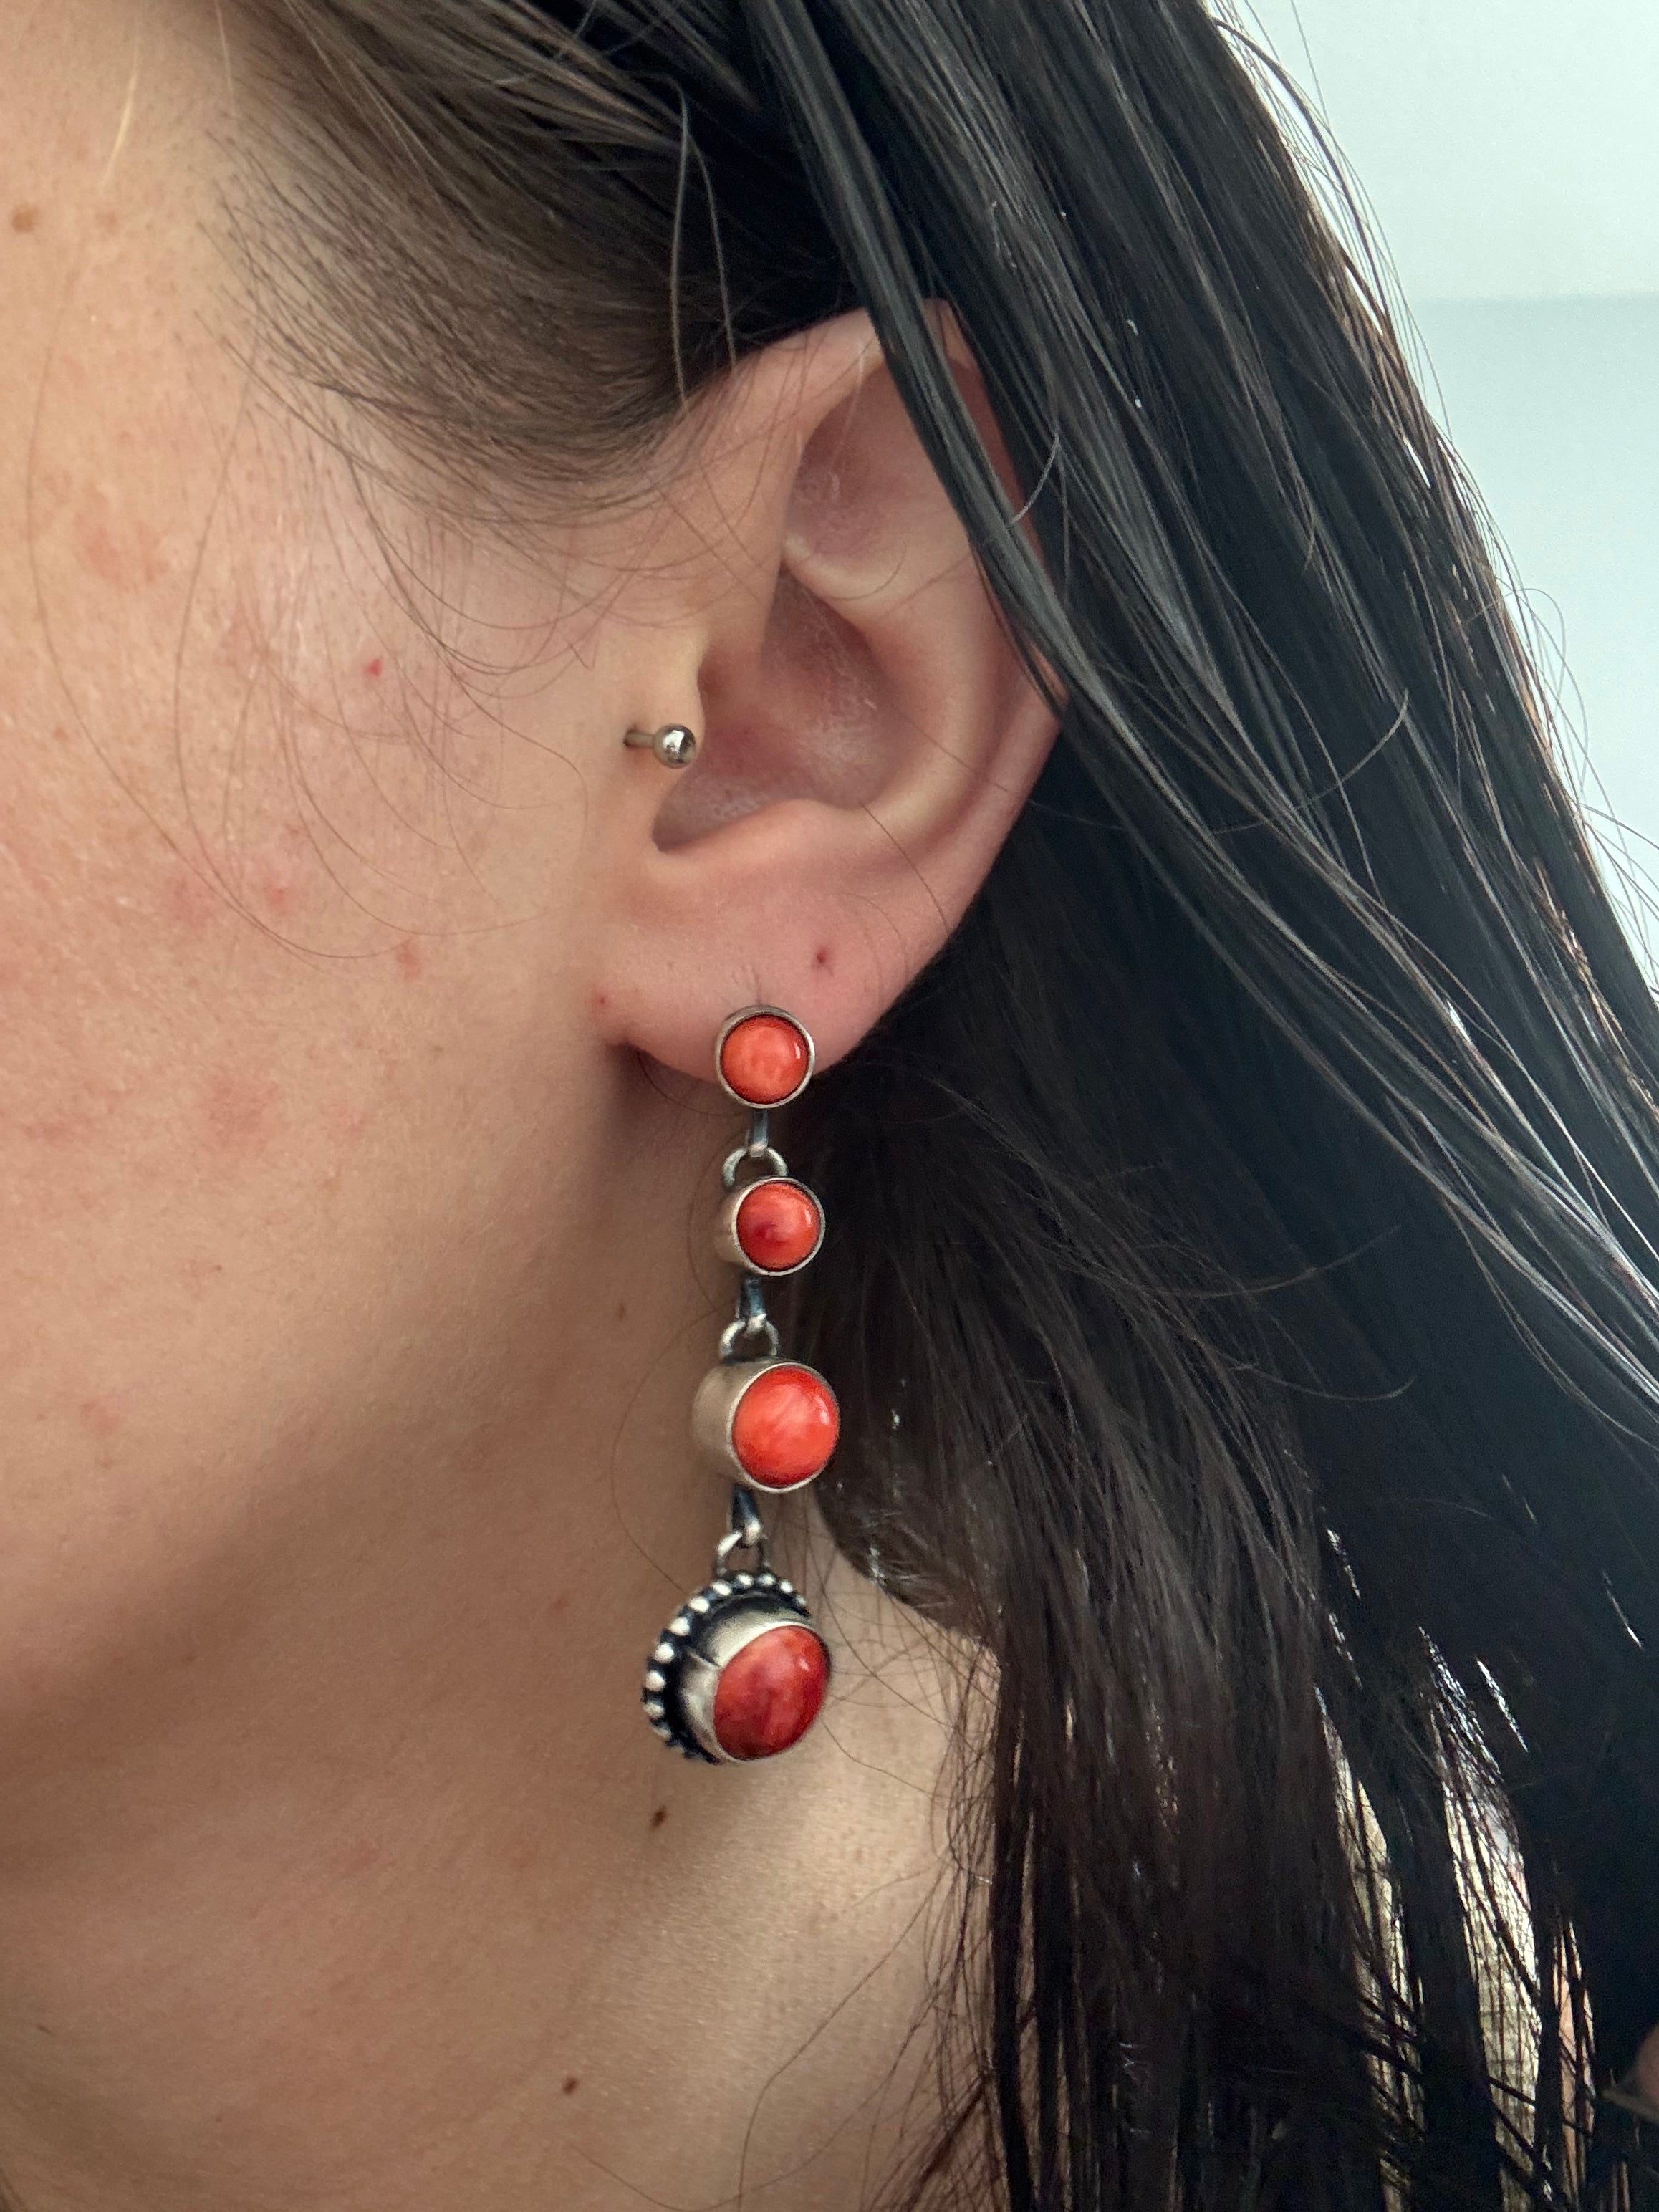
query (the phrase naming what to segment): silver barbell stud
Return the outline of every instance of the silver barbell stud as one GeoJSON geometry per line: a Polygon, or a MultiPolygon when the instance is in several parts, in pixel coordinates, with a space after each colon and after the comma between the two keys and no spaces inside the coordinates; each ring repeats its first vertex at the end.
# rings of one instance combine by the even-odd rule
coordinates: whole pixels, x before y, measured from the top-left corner
{"type": "Polygon", "coordinates": [[[696,757],[698,741],[694,731],[684,725],[667,725],[652,732],[632,728],[623,741],[628,747],[638,749],[649,748],[661,765],[676,769],[689,766],[696,757]]]}

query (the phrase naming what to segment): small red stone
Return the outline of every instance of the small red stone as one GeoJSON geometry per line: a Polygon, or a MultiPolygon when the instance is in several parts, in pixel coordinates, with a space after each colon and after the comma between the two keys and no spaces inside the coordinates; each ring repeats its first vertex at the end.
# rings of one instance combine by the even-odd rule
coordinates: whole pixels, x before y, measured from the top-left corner
{"type": "Polygon", "coordinates": [[[806,1482],[822,1472],[835,1450],[839,1437],[839,1413],[835,1395],[823,1378],[805,1366],[787,1364],[769,1368],[757,1376],[738,1401],[732,1425],[732,1449],[749,1480],[765,1489],[787,1489],[806,1482]]]}
{"type": "Polygon", "coordinates": [[[769,1757],[789,1748],[806,1733],[822,1709],[830,1678],[828,1650],[816,1632],[804,1625],[781,1624],[758,1635],[734,1656],[722,1669],[715,1690],[713,1711],[714,1735],[729,1758],[744,1760],[769,1757]]]}
{"type": "Polygon", "coordinates": [[[744,1103],[757,1108],[770,1108],[790,1099],[804,1086],[811,1066],[810,1050],[805,1032],[792,1020],[781,1015],[758,1014],[739,1022],[728,1034],[720,1049],[720,1071],[726,1085],[744,1103]]]}
{"type": "Polygon", "coordinates": [[[753,1184],[740,1200],[735,1217],[735,1237],[744,1255],[757,1272],[775,1273],[791,1270],[805,1261],[816,1249],[823,1232],[823,1214],[815,1196],[802,1185],[786,1179],[770,1179],[753,1184]]]}

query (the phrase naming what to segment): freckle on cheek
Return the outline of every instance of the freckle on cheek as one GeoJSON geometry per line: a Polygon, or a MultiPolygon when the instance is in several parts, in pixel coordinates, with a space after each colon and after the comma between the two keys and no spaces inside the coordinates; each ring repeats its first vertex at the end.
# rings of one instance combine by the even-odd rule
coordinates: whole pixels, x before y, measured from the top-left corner
{"type": "Polygon", "coordinates": [[[13,207],[10,216],[10,228],[14,233],[23,234],[32,233],[38,228],[40,214],[39,208],[32,204],[22,204],[13,207]]]}

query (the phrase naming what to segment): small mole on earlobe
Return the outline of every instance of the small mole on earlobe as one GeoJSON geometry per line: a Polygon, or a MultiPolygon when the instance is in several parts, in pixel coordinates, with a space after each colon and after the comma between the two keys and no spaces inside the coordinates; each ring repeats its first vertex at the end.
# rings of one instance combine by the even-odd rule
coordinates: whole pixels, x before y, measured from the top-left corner
{"type": "Polygon", "coordinates": [[[660,1828],[665,1825],[668,1818],[668,1807],[659,1806],[653,1811],[649,1826],[653,1831],[660,1828]]]}
{"type": "Polygon", "coordinates": [[[580,2086],[579,2078],[576,2075],[567,2075],[562,2083],[562,2094],[568,2096],[574,2093],[580,2086]]]}
{"type": "Polygon", "coordinates": [[[40,226],[40,209],[31,204],[20,204],[13,208],[9,219],[11,230],[15,234],[25,234],[33,232],[40,226]]]}

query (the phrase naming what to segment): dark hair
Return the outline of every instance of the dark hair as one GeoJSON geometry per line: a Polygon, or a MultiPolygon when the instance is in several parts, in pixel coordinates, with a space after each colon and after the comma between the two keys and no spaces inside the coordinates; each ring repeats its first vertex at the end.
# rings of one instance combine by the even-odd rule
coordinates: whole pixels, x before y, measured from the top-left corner
{"type": "Polygon", "coordinates": [[[1328,220],[1238,40],[1186,0],[244,0],[262,54],[285,88],[255,243],[276,328],[317,392],[459,472],[581,488],[643,454],[734,358],[849,305],[869,309],[913,419],[1015,632],[1067,702],[1054,757],[965,927],[872,1039],[823,1082],[805,1143],[840,1229],[798,1318],[847,1400],[849,1437],[828,1509],[850,1555],[984,1650],[995,1711],[963,1825],[988,1885],[964,1906],[963,1961],[983,2028],[936,2150],[906,2195],[1054,2212],[1644,2203],[1639,2132],[1603,2091],[1659,2016],[1659,1334],[1656,1010],[1602,890],[1465,483],[1416,391],[1369,268],[1328,220]],[[1018,526],[942,359],[926,305],[951,307],[984,373],[1042,558],[1018,526]]]}

